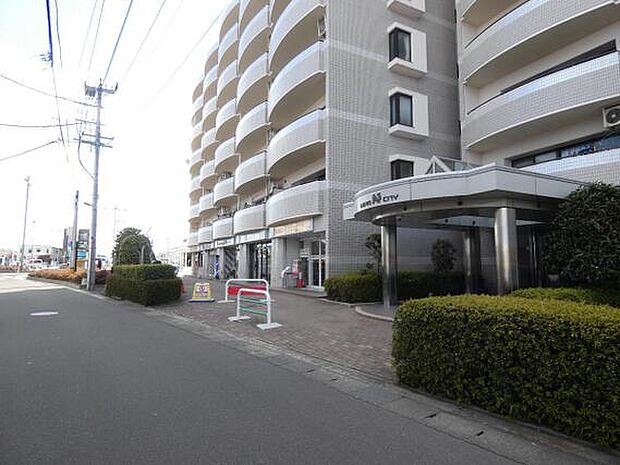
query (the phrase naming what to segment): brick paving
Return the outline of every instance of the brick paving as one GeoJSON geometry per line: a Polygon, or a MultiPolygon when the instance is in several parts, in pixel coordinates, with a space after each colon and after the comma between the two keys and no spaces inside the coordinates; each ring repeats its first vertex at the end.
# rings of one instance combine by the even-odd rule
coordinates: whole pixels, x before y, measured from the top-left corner
{"type": "MultiPolygon", "coordinates": [[[[204,324],[224,330],[236,336],[250,340],[258,340],[354,369],[388,381],[395,381],[391,364],[391,323],[369,319],[356,314],[351,307],[326,302],[314,296],[302,296],[279,291],[272,292],[274,321],[283,324],[280,328],[264,331],[257,328],[256,324],[265,321],[261,316],[254,316],[251,321],[232,323],[226,319],[235,314],[236,308],[234,304],[212,303],[189,303],[191,284],[195,281],[188,277],[185,281],[187,292],[182,297],[181,302],[157,307],[158,310],[171,313],[198,321],[204,324]]],[[[222,299],[224,294],[224,282],[211,281],[215,298],[222,299]]]]}

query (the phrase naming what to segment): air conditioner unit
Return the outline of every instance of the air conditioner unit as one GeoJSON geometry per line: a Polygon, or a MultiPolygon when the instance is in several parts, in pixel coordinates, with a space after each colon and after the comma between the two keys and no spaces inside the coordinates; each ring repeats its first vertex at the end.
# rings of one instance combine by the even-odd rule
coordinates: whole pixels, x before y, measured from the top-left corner
{"type": "Polygon", "coordinates": [[[604,123],[604,127],[607,128],[617,127],[620,126],[620,104],[612,107],[606,108],[603,111],[604,123]]]}

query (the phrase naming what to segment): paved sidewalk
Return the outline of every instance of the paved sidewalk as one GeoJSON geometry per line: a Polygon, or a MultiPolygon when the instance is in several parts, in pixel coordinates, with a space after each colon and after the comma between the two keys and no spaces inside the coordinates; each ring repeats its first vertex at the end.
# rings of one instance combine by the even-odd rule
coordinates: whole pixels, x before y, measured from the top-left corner
{"type": "MultiPolygon", "coordinates": [[[[257,328],[256,324],[264,321],[261,317],[254,317],[250,322],[230,323],[227,318],[235,314],[236,308],[234,304],[188,303],[194,279],[185,278],[186,293],[180,303],[156,307],[158,310],[193,319],[229,332],[235,335],[265,342],[353,369],[387,381],[395,381],[391,364],[391,326],[389,322],[372,320],[358,315],[348,306],[328,303],[316,297],[298,295],[276,291],[272,292],[274,321],[283,324],[280,328],[264,331],[257,328]]],[[[212,283],[215,298],[222,299],[224,294],[224,281],[208,281],[212,283]]]]}

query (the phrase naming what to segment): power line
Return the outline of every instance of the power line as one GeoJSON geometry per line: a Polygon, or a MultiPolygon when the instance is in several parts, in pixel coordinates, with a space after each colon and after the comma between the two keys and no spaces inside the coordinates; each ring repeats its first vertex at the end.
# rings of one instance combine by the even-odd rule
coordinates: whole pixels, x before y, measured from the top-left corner
{"type": "Polygon", "coordinates": [[[180,1],[171,18],[165,27],[161,35],[161,37],[153,49],[153,50],[150,55],[152,57],[155,51],[158,50],[161,45],[161,44],[166,37],[166,34],[179,13],[181,8],[185,1],[186,0],[180,0],[180,1]]]}
{"type": "Polygon", "coordinates": [[[146,34],[140,44],[127,70],[123,76],[119,81],[123,81],[127,76],[131,70],[137,59],[143,47],[151,33],[160,15],[163,8],[167,1],[168,0],[163,0],[157,12],[150,25],[146,34]]]}
{"type": "Polygon", "coordinates": [[[84,39],[82,46],[79,60],[78,65],[80,67],[82,63],[85,50],[88,39],[90,32],[95,13],[98,0],[94,0],[87,29],[85,38],[84,39]]]}
{"type": "Polygon", "coordinates": [[[57,140],[53,140],[53,141],[48,142],[39,146],[23,151],[12,155],[1,158],[0,157],[0,162],[15,158],[35,151],[50,145],[58,142],[57,140]]]}
{"type": "Polygon", "coordinates": [[[62,51],[60,35],[59,26],[59,12],[57,0],[54,0],[55,10],[55,15],[56,31],[58,46],[59,55],[60,63],[61,69],[63,65],[62,62],[62,51]]]}
{"type": "Polygon", "coordinates": [[[23,83],[0,73],[0,77],[8,81],[42,95],[70,102],[75,104],[84,106],[89,107],[95,107],[95,105],[90,104],[83,102],[78,101],[73,99],[50,93],[44,91],[23,83]]]}
{"type": "Polygon", "coordinates": [[[169,84],[184,65],[193,53],[198,47],[219,19],[222,13],[221,10],[218,15],[211,23],[205,31],[185,56],[181,62],[164,83],[150,100],[143,108],[142,112],[151,105],[159,96],[163,91],[169,84]]]}
{"type": "Polygon", "coordinates": [[[87,74],[89,73],[91,68],[92,62],[95,53],[101,22],[101,20],[103,15],[105,3],[106,0],[102,0],[101,6],[96,29],[95,34],[88,65],[87,74]]]}
{"type": "Polygon", "coordinates": [[[130,0],[123,22],[116,41],[114,48],[107,67],[103,80],[104,82],[106,81],[117,50],[120,41],[126,24],[128,18],[133,4],[134,0],[130,0]]]}
{"type": "Polygon", "coordinates": [[[51,17],[51,13],[49,0],[46,0],[46,9],[48,28],[48,32],[49,54],[49,59],[53,66],[54,55],[53,52],[53,41],[52,36],[51,17]]]}
{"type": "Polygon", "coordinates": [[[73,126],[80,124],[78,121],[73,123],[57,124],[50,124],[46,125],[42,124],[24,124],[4,123],[0,123],[0,127],[16,128],[23,129],[39,129],[52,128],[56,128],[60,126],[66,127],[73,126]]]}

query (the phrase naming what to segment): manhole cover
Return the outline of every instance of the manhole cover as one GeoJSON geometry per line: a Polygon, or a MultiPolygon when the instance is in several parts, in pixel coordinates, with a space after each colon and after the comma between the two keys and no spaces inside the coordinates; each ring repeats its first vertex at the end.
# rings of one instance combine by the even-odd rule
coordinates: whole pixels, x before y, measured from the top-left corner
{"type": "Polygon", "coordinates": [[[30,316],[36,317],[53,316],[59,315],[59,312],[51,311],[42,311],[40,312],[34,312],[30,313],[30,316]]]}

